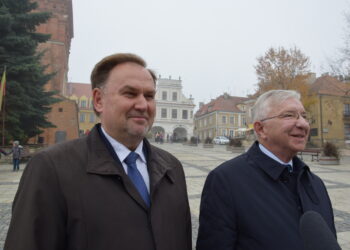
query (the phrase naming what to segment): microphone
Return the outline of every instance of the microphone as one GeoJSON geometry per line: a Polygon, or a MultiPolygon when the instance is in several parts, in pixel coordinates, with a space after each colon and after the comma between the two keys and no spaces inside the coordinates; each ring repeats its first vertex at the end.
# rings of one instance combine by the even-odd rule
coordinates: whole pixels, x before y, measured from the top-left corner
{"type": "Polygon", "coordinates": [[[300,233],[304,246],[305,250],[342,250],[338,243],[334,235],[329,228],[327,224],[324,220],[320,214],[314,211],[307,211],[301,216],[300,220],[299,229],[300,233]]]}

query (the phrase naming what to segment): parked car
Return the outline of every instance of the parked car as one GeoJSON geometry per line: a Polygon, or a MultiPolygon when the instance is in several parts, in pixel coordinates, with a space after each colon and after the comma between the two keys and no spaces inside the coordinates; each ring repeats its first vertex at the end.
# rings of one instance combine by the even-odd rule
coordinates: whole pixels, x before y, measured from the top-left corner
{"type": "Polygon", "coordinates": [[[223,136],[217,136],[213,139],[213,143],[216,144],[227,144],[229,143],[229,139],[227,137],[223,136]]]}

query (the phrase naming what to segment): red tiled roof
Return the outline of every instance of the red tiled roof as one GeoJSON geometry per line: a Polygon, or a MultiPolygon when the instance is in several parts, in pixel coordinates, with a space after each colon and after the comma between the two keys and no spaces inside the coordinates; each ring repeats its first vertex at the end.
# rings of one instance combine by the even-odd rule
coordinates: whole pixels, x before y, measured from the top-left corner
{"type": "Polygon", "coordinates": [[[74,95],[80,98],[81,96],[92,97],[92,93],[91,84],[81,83],[67,83],[67,95],[70,96],[74,95]]]}
{"type": "Polygon", "coordinates": [[[318,94],[324,94],[338,96],[345,96],[350,94],[350,84],[342,82],[335,78],[331,76],[324,76],[317,78],[315,82],[311,85],[311,91],[318,94]]]}
{"type": "Polygon", "coordinates": [[[195,116],[199,116],[212,112],[216,111],[237,112],[244,112],[237,107],[238,104],[242,104],[242,103],[250,98],[242,97],[231,96],[227,94],[223,94],[210,102],[204,105],[196,112],[195,116]]]}

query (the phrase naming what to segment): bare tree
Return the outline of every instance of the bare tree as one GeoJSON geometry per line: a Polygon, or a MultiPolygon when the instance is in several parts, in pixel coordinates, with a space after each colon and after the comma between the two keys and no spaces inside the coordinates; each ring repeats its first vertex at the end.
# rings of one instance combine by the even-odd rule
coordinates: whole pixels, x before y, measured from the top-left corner
{"type": "Polygon", "coordinates": [[[346,23],[345,29],[345,33],[343,38],[344,42],[344,45],[340,48],[338,49],[338,53],[335,57],[334,59],[330,59],[329,66],[330,70],[333,75],[341,77],[341,78],[349,80],[350,76],[350,12],[346,12],[344,15],[346,23]]]}

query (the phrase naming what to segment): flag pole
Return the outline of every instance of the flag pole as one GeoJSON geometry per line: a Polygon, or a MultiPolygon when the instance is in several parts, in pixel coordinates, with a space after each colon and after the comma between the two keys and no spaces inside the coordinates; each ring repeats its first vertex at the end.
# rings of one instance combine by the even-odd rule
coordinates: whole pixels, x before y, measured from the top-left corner
{"type": "Polygon", "coordinates": [[[5,146],[5,116],[6,118],[5,113],[6,115],[5,108],[5,98],[6,98],[4,95],[3,106],[4,106],[3,113],[2,129],[2,146],[5,146]]]}
{"type": "MultiPolygon", "coordinates": [[[[5,94],[3,97],[3,105],[2,120],[2,146],[5,146],[5,114],[6,116],[5,112],[6,114],[5,109],[5,94]]],[[[5,64],[4,69],[5,75],[6,73],[6,66],[5,64]]]]}

